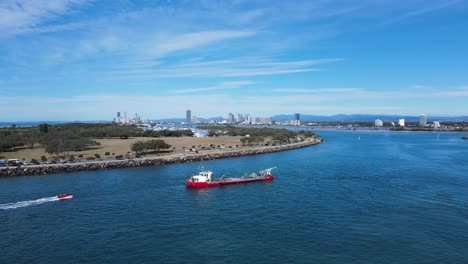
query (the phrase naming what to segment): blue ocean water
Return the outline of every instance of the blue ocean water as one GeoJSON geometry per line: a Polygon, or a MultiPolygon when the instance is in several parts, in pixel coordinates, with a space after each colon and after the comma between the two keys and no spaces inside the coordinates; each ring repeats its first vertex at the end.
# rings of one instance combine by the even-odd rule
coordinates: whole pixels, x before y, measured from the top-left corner
{"type": "Polygon", "coordinates": [[[254,183],[199,190],[187,190],[184,185],[185,177],[196,172],[200,163],[195,163],[128,169],[0,179],[0,236],[0,263],[349,263],[468,263],[468,141],[460,139],[462,135],[455,133],[443,133],[438,140],[435,133],[341,132],[320,131],[320,135],[327,140],[325,144],[286,152],[204,162],[205,168],[212,170],[218,175],[237,175],[277,165],[274,182],[254,183]],[[74,192],[74,199],[61,201],[47,198],[64,192],[74,192]],[[38,203],[32,200],[46,198],[38,203]]]}

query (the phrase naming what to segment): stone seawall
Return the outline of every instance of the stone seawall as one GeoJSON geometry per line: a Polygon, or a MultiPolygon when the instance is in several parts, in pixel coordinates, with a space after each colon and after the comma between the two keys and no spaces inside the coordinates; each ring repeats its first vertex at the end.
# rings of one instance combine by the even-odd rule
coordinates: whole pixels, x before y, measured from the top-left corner
{"type": "Polygon", "coordinates": [[[127,160],[103,161],[97,161],[80,163],[60,164],[30,166],[14,167],[8,167],[0,168],[0,177],[24,176],[31,175],[43,175],[59,173],[99,170],[105,170],[121,168],[127,168],[145,166],[150,166],[191,162],[205,160],[221,159],[237,157],[270,153],[295,149],[309,146],[319,144],[323,142],[321,139],[312,139],[312,140],[304,142],[278,146],[261,147],[248,149],[236,150],[230,150],[214,153],[201,153],[177,154],[155,157],[149,157],[127,160]]]}

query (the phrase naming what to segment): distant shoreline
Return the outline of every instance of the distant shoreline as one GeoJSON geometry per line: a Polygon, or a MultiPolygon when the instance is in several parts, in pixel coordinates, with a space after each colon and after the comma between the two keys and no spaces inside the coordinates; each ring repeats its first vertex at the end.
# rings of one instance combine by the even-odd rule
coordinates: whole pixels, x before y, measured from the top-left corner
{"type": "Polygon", "coordinates": [[[310,130],[315,131],[329,131],[350,132],[386,132],[409,133],[407,132],[414,133],[464,133],[468,133],[468,131],[454,131],[440,130],[424,131],[418,130],[414,131],[410,130],[399,130],[379,129],[376,130],[372,129],[362,129],[356,128],[356,130],[350,129],[329,128],[321,128],[311,127],[310,130]]]}
{"type": "Polygon", "coordinates": [[[0,167],[0,177],[28,176],[75,172],[84,171],[103,170],[138,167],[145,166],[152,166],[192,162],[206,160],[224,159],[229,158],[264,154],[291,150],[316,145],[323,142],[322,138],[313,139],[308,139],[303,142],[289,144],[277,146],[272,146],[254,147],[249,149],[235,150],[219,150],[209,153],[184,153],[155,157],[147,157],[124,160],[104,161],[94,161],[83,163],[55,164],[14,167],[0,167]]]}

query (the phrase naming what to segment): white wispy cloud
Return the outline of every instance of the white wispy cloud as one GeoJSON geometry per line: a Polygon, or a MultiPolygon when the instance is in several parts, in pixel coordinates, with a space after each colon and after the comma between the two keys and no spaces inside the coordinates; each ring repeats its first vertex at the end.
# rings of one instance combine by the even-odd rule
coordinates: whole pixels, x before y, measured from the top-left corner
{"type": "Polygon", "coordinates": [[[407,88],[388,90],[374,90],[358,88],[275,88],[270,90],[276,93],[287,94],[302,94],[306,95],[310,94],[319,96],[323,100],[329,101],[345,99],[355,100],[364,99],[393,99],[397,100],[406,99],[423,99],[432,98],[434,99],[448,97],[461,97],[468,96],[468,87],[464,86],[442,89],[434,88],[430,86],[416,85],[412,85],[407,88]]]}
{"type": "Polygon", "coordinates": [[[147,67],[127,69],[123,68],[107,71],[113,75],[118,75],[122,78],[135,79],[186,77],[199,77],[203,76],[212,77],[243,77],[287,74],[305,72],[318,71],[321,69],[312,67],[320,64],[337,62],[343,59],[336,58],[309,60],[287,61],[277,61],[272,58],[257,58],[242,58],[219,60],[186,63],[182,62],[173,66],[169,65],[161,65],[158,67],[147,67]]]}
{"type": "MultiPolygon", "coordinates": [[[[44,23],[52,20],[65,14],[74,7],[82,5],[89,1],[85,0],[51,0],[45,1],[23,0],[5,0],[0,3],[0,34],[18,34],[28,32],[44,23]]],[[[56,30],[60,29],[60,26],[56,26],[56,30]]],[[[53,30],[50,26],[48,30],[53,30]]]]}
{"type": "Polygon", "coordinates": [[[152,50],[151,54],[156,57],[158,57],[174,52],[198,47],[229,39],[248,37],[258,33],[254,31],[251,31],[221,30],[223,31],[204,31],[188,33],[175,36],[171,37],[165,37],[157,39],[152,45],[152,50]]]}
{"type": "Polygon", "coordinates": [[[396,16],[388,20],[383,22],[384,25],[395,23],[397,23],[414,17],[423,15],[456,5],[462,2],[464,0],[454,0],[450,1],[441,1],[436,4],[432,5],[427,5],[421,8],[416,9],[396,16]]]}
{"type": "Polygon", "coordinates": [[[441,97],[467,97],[468,95],[468,86],[461,86],[459,87],[454,88],[456,89],[451,89],[443,91],[433,91],[434,94],[441,97]]]}
{"type": "Polygon", "coordinates": [[[173,89],[169,92],[175,94],[182,94],[195,93],[211,91],[217,91],[231,89],[236,89],[240,88],[244,86],[255,84],[255,82],[251,81],[227,81],[225,82],[221,82],[213,86],[199,88],[185,89],[173,89]]]}
{"type": "Polygon", "coordinates": [[[363,90],[359,88],[311,88],[307,89],[301,88],[276,88],[271,90],[274,92],[283,93],[306,93],[304,94],[311,93],[349,93],[362,92],[363,90]]]}

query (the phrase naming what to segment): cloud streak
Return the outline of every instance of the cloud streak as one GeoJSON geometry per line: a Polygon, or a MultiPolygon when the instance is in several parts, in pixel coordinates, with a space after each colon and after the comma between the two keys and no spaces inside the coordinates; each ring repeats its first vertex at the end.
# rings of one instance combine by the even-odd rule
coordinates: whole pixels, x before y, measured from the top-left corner
{"type": "Polygon", "coordinates": [[[274,92],[281,93],[306,93],[304,94],[311,93],[335,93],[358,92],[362,92],[362,89],[358,88],[312,88],[308,89],[294,88],[289,89],[287,88],[276,88],[271,90],[274,92]]]}
{"type": "Polygon", "coordinates": [[[320,71],[320,68],[311,67],[321,64],[337,62],[343,59],[336,58],[309,60],[287,61],[281,61],[281,62],[266,58],[242,58],[240,59],[232,59],[208,61],[184,63],[179,63],[173,66],[163,65],[156,67],[144,67],[136,69],[122,68],[114,70],[107,70],[112,75],[118,75],[122,78],[127,79],[152,79],[165,78],[188,77],[245,77],[273,75],[279,75],[317,71],[320,71]]]}
{"type": "Polygon", "coordinates": [[[451,1],[442,1],[438,4],[417,9],[403,14],[392,18],[388,20],[383,23],[385,25],[396,23],[415,17],[427,14],[428,13],[435,12],[440,10],[446,8],[456,5],[462,2],[462,0],[453,0],[451,1]]]}
{"type": "MultiPolygon", "coordinates": [[[[64,15],[72,9],[83,5],[88,2],[85,0],[57,0],[39,1],[17,0],[7,0],[0,3],[0,34],[19,34],[29,32],[33,29],[39,27],[44,23],[55,19],[60,16],[64,15]]],[[[60,29],[58,26],[56,30],[60,29]]]]}
{"type": "Polygon", "coordinates": [[[170,93],[175,94],[183,94],[196,93],[205,92],[218,91],[232,89],[236,89],[241,88],[241,87],[250,85],[255,84],[255,82],[249,81],[230,81],[228,82],[222,82],[210,87],[195,88],[189,89],[183,89],[171,90],[170,93]]]}
{"type": "Polygon", "coordinates": [[[230,39],[241,38],[252,36],[258,33],[254,31],[245,31],[225,30],[223,31],[205,31],[189,33],[184,34],[169,38],[164,37],[163,40],[157,40],[153,45],[151,54],[156,57],[160,57],[174,52],[195,48],[230,39]]]}

